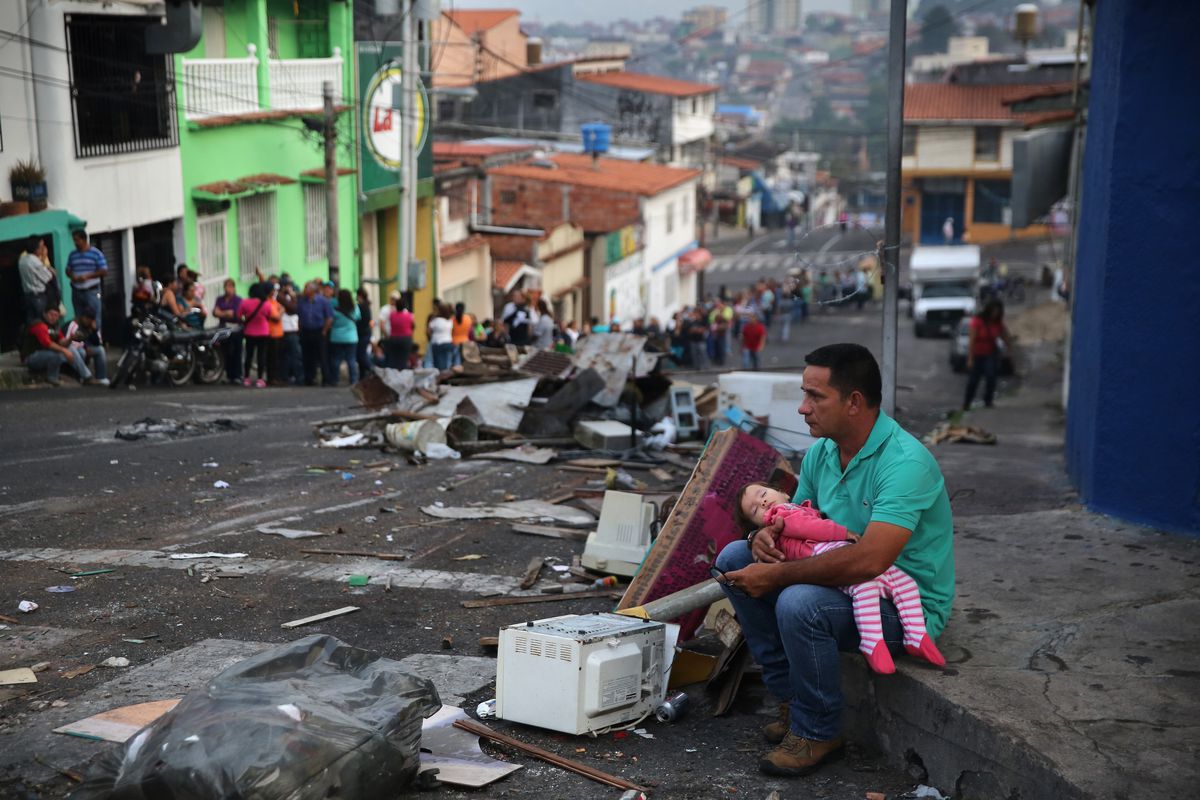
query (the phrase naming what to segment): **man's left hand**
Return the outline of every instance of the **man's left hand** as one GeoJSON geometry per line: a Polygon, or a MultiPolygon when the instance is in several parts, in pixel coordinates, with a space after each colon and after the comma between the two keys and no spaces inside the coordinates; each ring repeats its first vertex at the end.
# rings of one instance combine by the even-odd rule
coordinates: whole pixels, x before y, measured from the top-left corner
{"type": "Polygon", "coordinates": [[[757,598],[781,588],[779,577],[780,565],[774,564],[753,563],[741,569],[724,573],[725,584],[741,590],[749,596],[757,598]]]}

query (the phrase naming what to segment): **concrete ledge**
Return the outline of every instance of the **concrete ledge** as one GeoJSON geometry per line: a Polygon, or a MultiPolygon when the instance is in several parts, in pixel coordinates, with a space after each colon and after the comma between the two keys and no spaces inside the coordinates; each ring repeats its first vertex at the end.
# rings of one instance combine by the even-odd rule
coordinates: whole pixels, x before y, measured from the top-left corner
{"type": "Polygon", "coordinates": [[[927,782],[962,800],[1012,800],[1016,798],[1055,798],[1059,800],[1083,800],[1090,795],[1064,778],[1057,766],[1022,739],[1019,732],[1007,731],[955,702],[937,689],[936,681],[957,678],[957,669],[940,670],[908,664],[899,665],[895,676],[875,676],[860,656],[854,655],[843,656],[843,682],[848,702],[844,718],[846,733],[859,742],[870,743],[897,765],[906,767],[916,780],[927,782]]]}

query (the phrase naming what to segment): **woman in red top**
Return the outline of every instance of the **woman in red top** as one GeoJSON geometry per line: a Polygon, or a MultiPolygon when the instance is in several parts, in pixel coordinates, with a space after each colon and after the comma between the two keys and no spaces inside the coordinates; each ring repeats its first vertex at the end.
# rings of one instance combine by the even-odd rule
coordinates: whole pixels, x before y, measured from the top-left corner
{"type": "Polygon", "coordinates": [[[970,321],[967,363],[969,374],[963,409],[970,410],[980,379],[985,377],[984,400],[985,406],[992,408],[1000,356],[998,342],[1002,340],[1006,348],[1010,346],[1009,334],[1003,320],[1004,314],[1003,304],[997,299],[990,299],[970,321]]]}
{"type": "Polygon", "coordinates": [[[388,314],[389,334],[383,343],[387,367],[400,370],[408,369],[413,345],[414,317],[402,297],[397,296],[393,298],[394,309],[388,314]]]}

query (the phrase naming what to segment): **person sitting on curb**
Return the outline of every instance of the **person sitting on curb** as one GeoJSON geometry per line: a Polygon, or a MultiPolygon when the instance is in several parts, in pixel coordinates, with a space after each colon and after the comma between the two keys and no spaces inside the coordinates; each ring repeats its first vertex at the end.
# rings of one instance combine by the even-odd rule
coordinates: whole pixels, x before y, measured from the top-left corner
{"type": "MultiPolygon", "coordinates": [[[[954,594],[953,520],[943,477],[930,451],[881,410],[882,382],[878,364],[866,347],[834,343],[807,354],[800,413],[818,441],[805,453],[793,501],[809,501],[830,519],[852,531],[864,531],[858,544],[789,562],[780,548],[781,518],[724,547],[714,564],[769,691],[782,701],[780,720],[763,728],[767,740],[779,746],[760,759],[760,769],[770,775],[803,776],[841,754],[840,718],[844,703],[841,687],[839,651],[856,652],[860,642],[851,598],[837,588],[872,579],[894,565],[911,576],[919,588],[927,635],[935,640],[946,624],[954,594]]],[[[881,601],[882,631],[890,653],[904,652],[901,618],[893,602],[881,601]]]]}
{"type": "Polygon", "coordinates": [[[106,352],[94,319],[89,314],[83,314],[76,317],[67,327],[64,337],[71,349],[80,352],[85,363],[91,360],[93,373],[97,384],[107,386],[111,383],[107,377],[107,359],[106,352]]]}
{"type": "Polygon", "coordinates": [[[24,364],[32,372],[45,372],[47,383],[56,387],[60,385],[59,377],[62,366],[69,364],[73,367],[81,382],[87,384],[97,383],[85,362],[81,352],[68,346],[69,341],[56,329],[62,317],[58,308],[49,308],[44,311],[41,319],[28,327],[21,349],[24,364]]]}

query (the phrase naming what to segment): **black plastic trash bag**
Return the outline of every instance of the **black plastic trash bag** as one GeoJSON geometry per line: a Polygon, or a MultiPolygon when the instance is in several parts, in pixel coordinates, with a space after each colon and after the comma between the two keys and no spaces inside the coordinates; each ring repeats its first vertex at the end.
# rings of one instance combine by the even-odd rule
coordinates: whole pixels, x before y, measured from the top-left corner
{"type": "Polygon", "coordinates": [[[441,708],[433,682],[404,672],[399,663],[322,634],[282,645],[236,664],[184,698],[176,707],[97,762],[71,799],[115,798],[134,800],[211,800],[217,798],[253,798],[257,800],[302,800],[333,797],[357,800],[397,797],[417,774],[422,720],[441,708]]]}

